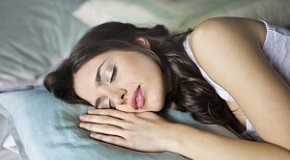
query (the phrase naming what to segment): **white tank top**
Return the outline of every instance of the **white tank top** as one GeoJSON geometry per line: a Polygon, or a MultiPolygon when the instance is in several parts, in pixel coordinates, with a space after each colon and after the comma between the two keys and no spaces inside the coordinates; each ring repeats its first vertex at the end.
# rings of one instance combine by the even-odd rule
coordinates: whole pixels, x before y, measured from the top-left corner
{"type": "MultiPolygon", "coordinates": [[[[266,57],[275,70],[279,73],[286,83],[290,86],[290,31],[284,28],[279,27],[268,23],[263,21],[266,27],[267,31],[266,38],[264,44],[262,48],[266,57]]],[[[233,97],[224,89],[219,85],[212,80],[206,73],[198,64],[191,50],[190,51],[188,36],[183,45],[185,50],[188,55],[197,66],[199,69],[202,75],[208,83],[212,85],[216,91],[219,96],[226,101],[234,101],[233,97]]],[[[246,120],[246,131],[241,134],[242,137],[246,139],[258,141],[262,141],[262,140],[249,121],[250,120],[246,120]]]]}

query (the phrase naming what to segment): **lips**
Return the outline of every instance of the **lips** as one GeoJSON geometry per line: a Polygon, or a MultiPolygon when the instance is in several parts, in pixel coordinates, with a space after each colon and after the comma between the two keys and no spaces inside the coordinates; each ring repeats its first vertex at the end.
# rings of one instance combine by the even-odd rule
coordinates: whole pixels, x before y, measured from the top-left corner
{"type": "Polygon", "coordinates": [[[141,87],[139,85],[134,92],[131,100],[131,104],[132,108],[136,109],[134,110],[141,109],[144,105],[144,98],[141,87]]]}

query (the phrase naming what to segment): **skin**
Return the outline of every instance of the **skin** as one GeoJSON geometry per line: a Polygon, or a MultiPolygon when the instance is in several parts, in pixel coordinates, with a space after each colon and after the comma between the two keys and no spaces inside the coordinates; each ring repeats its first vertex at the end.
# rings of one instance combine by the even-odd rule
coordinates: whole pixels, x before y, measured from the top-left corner
{"type": "Polygon", "coordinates": [[[81,122],[79,126],[92,132],[91,137],[95,139],[132,149],[144,151],[168,151],[178,153],[192,159],[257,159],[290,159],[290,125],[286,123],[290,122],[290,89],[273,69],[268,62],[261,50],[266,34],[265,27],[261,22],[247,19],[231,18],[214,18],[203,22],[191,33],[190,38],[191,49],[196,57],[198,63],[214,81],[220,85],[232,95],[236,102],[230,103],[230,108],[240,108],[239,113],[239,120],[243,122],[245,118],[249,119],[265,143],[261,143],[229,138],[193,128],[182,124],[178,124],[169,122],[152,112],[130,113],[109,109],[98,109],[92,110],[86,115],[80,116],[81,122]],[[220,76],[221,73],[227,76],[220,76]]]}

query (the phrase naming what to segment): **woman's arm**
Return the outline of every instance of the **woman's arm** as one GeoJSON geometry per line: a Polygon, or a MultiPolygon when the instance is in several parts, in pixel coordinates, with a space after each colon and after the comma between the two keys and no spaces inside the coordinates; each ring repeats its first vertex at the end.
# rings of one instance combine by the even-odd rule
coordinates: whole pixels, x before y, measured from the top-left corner
{"type": "MultiPolygon", "coordinates": [[[[252,158],[259,159],[280,159],[276,157],[281,156],[290,160],[290,125],[286,123],[290,122],[290,89],[270,65],[265,57],[261,48],[265,35],[265,28],[261,23],[253,20],[232,18],[217,18],[208,20],[199,25],[191,35],[190,40],[191,48],[198,63],[216,83],[220,85],[231,94],[259,134],[266,142],[262,143],[249,142],[240,140],[234,140],[210,134],[196,134],[200,136],[186,137],[193,139],[192,143],[197,143],[196,152],[202,154],[207,153],[208,159],[214,158],[218,155],[224,157],[221,159],[248,159],[252,158]]],[[[184,154],[193,158],[197,158],[189,155],[184,154]]],[[[196,131],[192,131],[194,136],[196,131]]],[[[187,142],[190,143],[188,138],[187,142]]]]}
{"type": "Polygon", "coordinates": [[[258,160],[290,160],[290,155],[289,150],[279,146],[268,143],[262,143],[244,140],[230,138],[205,131],[200,130],[193,128],[180,124],[173,124],[176,125],[174,129],[167,133],[177,136],[166,142],[173,145],[165,146],[167,151],[178,153],[189,158],[196,160],[258,160]],[[176,131],[176,133],[173,132],[176,131]]]}

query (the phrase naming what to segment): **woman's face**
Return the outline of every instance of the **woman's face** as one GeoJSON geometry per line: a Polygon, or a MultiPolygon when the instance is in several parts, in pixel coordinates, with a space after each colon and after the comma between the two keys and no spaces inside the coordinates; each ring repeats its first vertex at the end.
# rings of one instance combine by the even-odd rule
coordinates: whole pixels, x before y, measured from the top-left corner
{"type": "Polygon", "coordinates": [[[122,111],[129,112],[160,111],[163,107],[167,91],[165,78],[161,71],[160,67],[151,59],[145,55],[131,51],[109,51],[95,57],[83,65],[74,76],[74,89],[78,96],[87,101],[98,108],[115,108],[122,111]]]}

